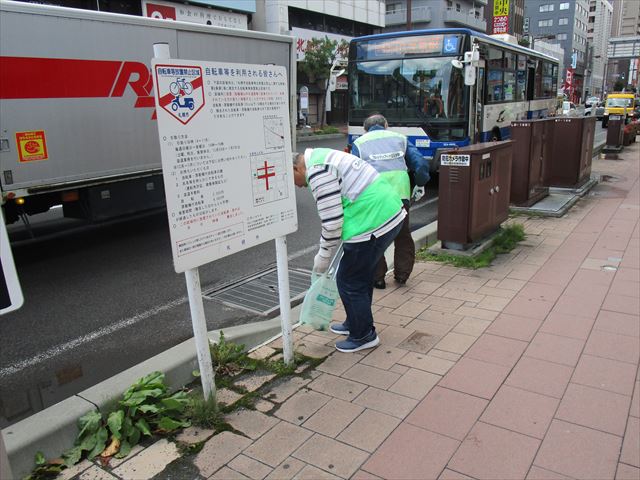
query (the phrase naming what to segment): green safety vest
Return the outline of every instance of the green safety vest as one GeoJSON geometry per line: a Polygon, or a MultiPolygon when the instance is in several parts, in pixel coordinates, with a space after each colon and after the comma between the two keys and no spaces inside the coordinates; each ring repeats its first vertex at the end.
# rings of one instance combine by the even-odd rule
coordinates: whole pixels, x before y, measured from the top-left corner
{"type": "Polygon", "coordinates": [[[355,162],[362,162],[358,158],[346,153],[326,148],[315,148],[312,153],[307,164],[307,181],[312,167],[320,165],[327,165],[341,180],[341,199],[344,215],[342,234],[342,240],[347,241],[354,237],[378,228],[398,213],[403,204],[400,198],[391,185],[369,165],[363,162],[360,168],[354,168],[355,162]],[[363,175],[369,177],[370,181],[362,182],[363,175]],[[351,156],[351,160],[345,158],[351,156]]]}
{"type": "Polygon", "coordinates": [[[405,155],[407,147],[407,139],[404,135],[388,130],[373,130],[358,138],[354,141],[354,145],[358,148],[361,158],[373,166],[395,189],[402,199],[409,199],[411,194],[409,177],[405,160],[405,155]]]}

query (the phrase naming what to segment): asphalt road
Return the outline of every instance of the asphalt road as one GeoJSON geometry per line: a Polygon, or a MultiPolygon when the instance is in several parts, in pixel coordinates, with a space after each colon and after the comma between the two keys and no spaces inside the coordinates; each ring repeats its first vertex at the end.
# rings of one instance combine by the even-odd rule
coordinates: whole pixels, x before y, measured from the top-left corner
{"type": "MultiPolygon", "coordinates": [[[[0,428],[12,423],[74,394],[191,337],[192,330],[184,276],[174,273],[165,212],[108,224],[86,225],[79,221],[62,218],[60,209],[31,219],[38,238],[31,241],[22,226],[17,224],[10,226],[14,255],[26,302],[20,310],[3,316],[0,322],[0,428]]],[[[203,290],[211,290],[274,266],[276,261],[274,241],[261,245],[199,268],[203,290]]],[[[290,268],[310,269],[315,255],[320,226],[312,196],[307,189],[296,189],[299,223],[299,230],[287,238],[290,268]]],[[[216,329],[261,320],[255,315],[243,310],[227,307],[216,301],[204,300],[208,329],[216,329]]],[[[438,205],[431,198],[419,203],[412,213],[412,228],[418,228],[435,220],[438,205]]],[[[344,138],[299,144],[298,149],[321,146],[342,149],[345,144],[344,138]]]]}

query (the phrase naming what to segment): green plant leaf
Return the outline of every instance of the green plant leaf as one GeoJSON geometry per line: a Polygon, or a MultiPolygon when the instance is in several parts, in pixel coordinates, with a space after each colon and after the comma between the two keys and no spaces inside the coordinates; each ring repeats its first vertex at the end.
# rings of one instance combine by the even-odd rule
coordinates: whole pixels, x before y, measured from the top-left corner
{"type": "Polygon", "coordinates": [[[166,398],[161,400],[161,404],[167,409],[174,410],[178,412],[182,412],[185,408],[189,400],[183,399],[178,399],[170,397],[171,398],[166,398]]]}
{"type": "Polygon", "coordinates": [[[166,390],[161,388],[155,388],[151,389],[146,389],[138,391],[133,392],[125,399],[120,402],[123,406],[135,406],[139,405],[144,402],[150,397],[155,398],[159,397],[164,394],[166,390]]]}
{"type": "Polygon", "coordinates": [[[143,404],[138,407],[139,411],[143,413],[158,413],[160,410],[158,406],[151,404],[143,404]]]}
{"type": "Polygon", "coordinates": [[[82,440],[78,446],[80,447],[81,451],[92,451],[95,447],[97,442],[98,434],[97,432],[85,436],[82,440]]]}
{"type": "Polygon", "coordinates": [[[76,446],[66,451],[63,455],[64,462],[68,467],[72,466],[79,462],[82,455],[82,450],[80,446],[76,446]]]}
{"type": "Polygon", "coordinates": [[[88,457],[89,460],[93,459],[93,458],[101,453],[105,448],[108,437],[108,432],[105,427],[101,427],[98,431],[96,435],[96,443],[93,449],[89,452],[88,457]]]}
{"type": "Polygon", "coordinates": [[[124,410],[119,410],[110,413],[107,420],[107,424],[110,431],[113,437],[119,440],[123,439],[122,438],[122,429],[124,418],[124,410]]]}
{"type": "Polygon", "coordinates": [[[131,452],[132,446],[128,441],[124,440],[123,440],[120,446],[120,450],[118,452],[114,457],[119,459],[125,457],[131,452]]]}
{"type": "Polygon", "coordinates": [[[128,437],[127,439],[129,444],[133,446],[139,443],[141,435],[141,431],[138,428],[134,427],[131,433],[128,437]]]}
{"type": "Polygon", "coordinates": [[[163,416],[157,424],[158,429],[169,432],[177,429],[182,427],[183,423],[166,416],[163,416]]]}
{"type": "Polygon", "coordinates": [[[150,428],[146,420],[142,418],[135,423],[135,427],[146,436],[150,436],[151,434],[150,428]]]}
{"type": "Polygon", "coordinates": [[[192,376],[196,378],[199,378],[201,375],[199,371],[197,370],[193,370],[192,372],[192,376]]]}
{"type": "Polygon", "coordinates": [[[41,451],[38,451],[35,456],[35,464],[38,466],[44,465],[46,463],[46,459],[44,455],[41,451]]]}
{"type": "Polygon", "coordinates": [[[92,411],[84,415],[78,420],[78,424],[80,431],[77,437],[79,439],[86,433],[95,433],[100,428],[102,421],[102,415],[97,411],[92,411]]]}

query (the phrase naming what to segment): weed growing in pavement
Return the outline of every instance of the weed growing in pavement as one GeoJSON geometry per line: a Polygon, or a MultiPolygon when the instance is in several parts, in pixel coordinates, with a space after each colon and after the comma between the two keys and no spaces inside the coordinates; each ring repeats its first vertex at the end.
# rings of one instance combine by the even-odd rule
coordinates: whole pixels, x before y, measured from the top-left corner
{"type": "Polygon", "coordinates": [[[548,215],[545,214],[540,212],[530,211],[520,211],[518,210],[510,209],[509,213],[509,217],[513,218],[516,217],[539,218],[548,218],[548,215]]]}
{"type": "Polygon", "coordinates": [[[474,269],[490,266],[497,255],[507,253],[514,249],[518,242],[522,241],[525,237],[523,225],[518,224],[514,224],[503,228],[493,240],[487,249],[474,256],[465,256],[443,253],[433,253],[424,248],[417,252],[416,257],[420,260],[442,262],[456,267],[474,269]]]}
{"type": "Polygon", "coordinates": [[[205,400],[201,392],[193,392],[190,396],[190,400],[185,412],[185,416],[190,419],[192,425],[203,428],[212,429],[216,427],[221,421],[220,409],[214,397],[205,400]]]}

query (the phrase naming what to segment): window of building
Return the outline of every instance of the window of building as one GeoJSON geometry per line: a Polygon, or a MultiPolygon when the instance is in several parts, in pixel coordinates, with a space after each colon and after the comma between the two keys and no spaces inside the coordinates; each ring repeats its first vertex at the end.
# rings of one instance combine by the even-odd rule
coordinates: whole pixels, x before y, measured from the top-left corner
{"type": "Polygon", "coordinates": [[[386,6],[386,14],[392,14],[396,13],[397,10],[400,5],[399,3],[387,3],[386,6]]]}
{"type": "Polygon", "coordinates": [[[567,40],[567,34],[565,33],[559,33],[561,34],[557,34],[556,38],[558,39],[556,40],[567,40]]]}
{"type": "Polygon", "coordinates": [[[461,7],[460,3],[456,3],[456,11],[459,12],[461,11],[461,7]]]}
{"type": "Polygon", "coordinates": [[[570,5],[569,2],[563,2],[565,3],[560,3],[559,8],[559,10],[568,10],[570,5]]]}
{"type": "Polygon", "coordinates": [[[558,20],[558,25],[568,25],[568,19],[567,17],[563,17],[558,20]]]}
{"type": "Polygon", "coordinates": [[[554,11],[554,4],[544,4],[539,6],[539,12],[549,12],[554,11]]]}
{"type": "Polygon", "coordinates": [[[538,27],[549,27],[553,26],[553,19],[547,19],[545,20],[539,20],[538,23],[538,27]]]}

